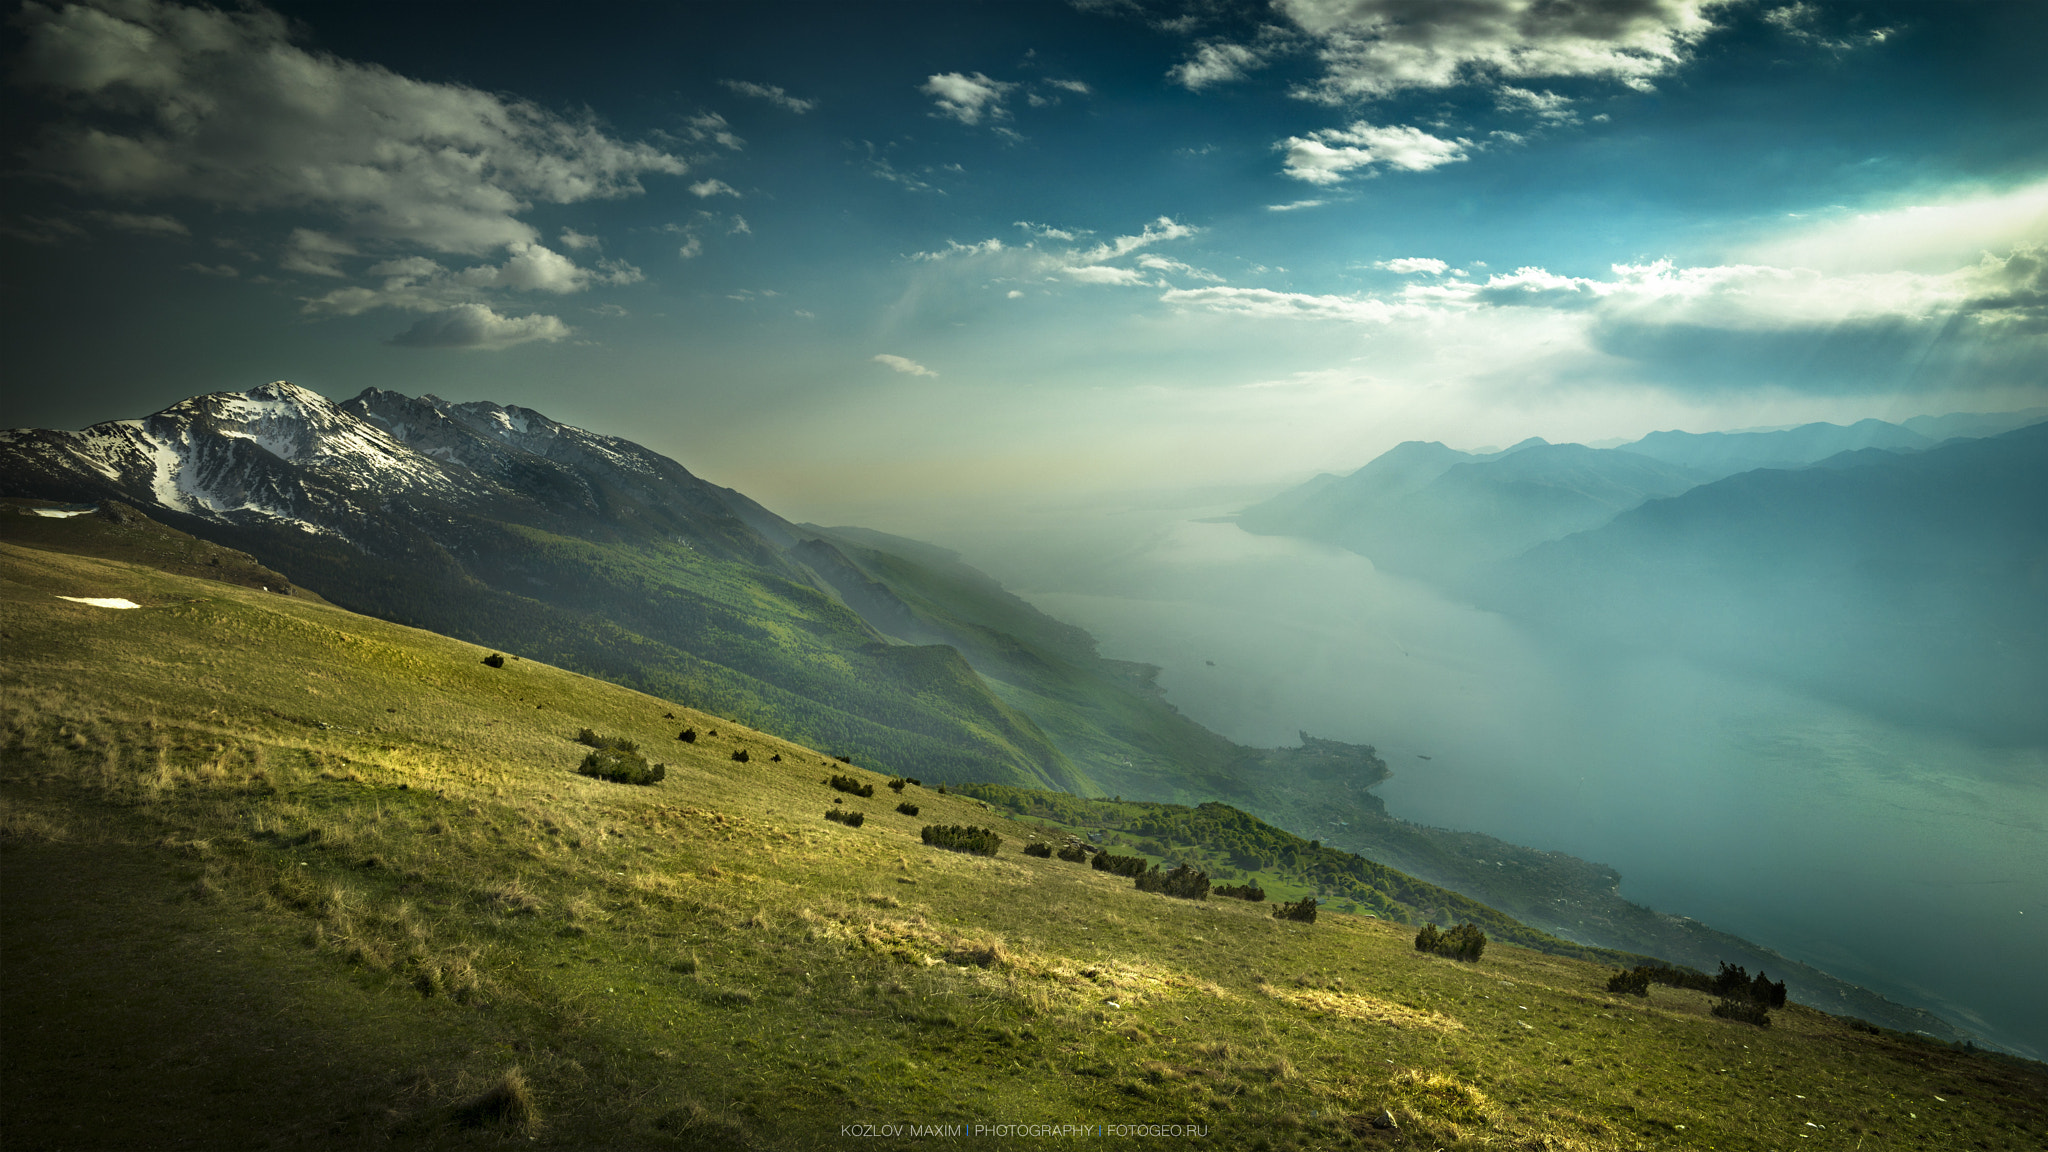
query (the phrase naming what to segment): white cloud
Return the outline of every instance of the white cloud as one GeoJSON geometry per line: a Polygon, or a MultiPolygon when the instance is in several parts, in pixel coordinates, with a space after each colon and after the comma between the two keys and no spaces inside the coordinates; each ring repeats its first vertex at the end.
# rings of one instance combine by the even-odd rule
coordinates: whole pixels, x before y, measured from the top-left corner
{"type": "Polygon", "coordinates": [[[223,278],[237,278],[241,275],[239,269],[229,264],[209,265],[194,262],[183,265],[184,269],[206,275],[223,278]]]}
{"type": "Polygon", "coordinates": [[[738,151],[744,147],[744,140],[731,132],[729,124],[722,115],[714,112],[706,112],[690,118],[687,122],[686,133],[689,139],[699,142],[710,141],[731,150],[738,151]]]}
{"type": "Polygon", "coordinates": [[[601,247],[601,242],[597,237],[581,233],[572,228],[564,228],[558,241],[562,246],[571,250],[578,250],[595,249],[601,247]]]}
{"type": "Polygon", "coordinates": [[[388,343],[398,347],[479,350],[499,350],[535,341],[556,342],[568,336],[571,330],[557,317],[540,314],[509,318],[482,304],[471,303],[459,305],[425,316],[409,328],[391,338],[388,343]]]}
{"type": "Polygon", "coordinates": [[[934,261],[960,257],[968,257],[999,253],[1005,250],[1003,242],[996,237],[981,242],[964,245],[950,239],[945,249],[912,254],[911,260],[934,261]]]}
{"type": "Polygon", "coordinates": [[[189,237],[190,229],[179,220],[167,215],[109,211],[94,211],[86,214],[91,219],[106,226],[133,233],[163,237],[189,237]]]}
{"type": "Polygon", "coordinates": [[[678,250],[678,257],[685,260],[694,259],[702,254],[704,249],[701,237],[691,234],[686,236],[685,241],[678,250]]]}
{"type": "Polygon", "coordinates": [[[1495,91],[1496,106],[1504,111],[1526,113],[1541,119],[1561,124],[1576,123],[1578,118],[1571,110],[1571,100],[1548,91],[1539,92],[1509,85],[1504,85],[1495,91]]]}
{"type": "Polygon", "coordinates": [[[1221,286],[1193,289],[1171,289],[1162,294],[1161,300],[1171,305],[1257,317],[1385,323],[1402,315],[1405,308],[1368,297],[1293,293],[1264,289],[1221,286]]]}
{"type": "Polygon", "coordinates": [[[792,113],[803,114],[818,106],[816,100],[793,97],[779,86],[726,79],[718,82],[733,92],[765,100],[792,113]]]}
{"type": "Polygon", "coordinates": [[[737,235],[751,235],[753,230],[745,218],[738,214],[734,214],[728,229],[728,234],[737,235]]]}
{"type": "Polygon", "coordinates": [[[1015,226],[1038,238],[1068,241],[1079,240],[1079,233],[1021,220],[1015,222],[1015,226]]]}
{"type": "Polygon", "coordinates": [[[1354,171],[1378,165],[1417,172],[1468,159],[1472,141],[1462,138],[1443,140],[1411,126],[1376,126],[1362,120],[1344,129],[1328,129],[1315,132],[1308,137],[1291,137],[1275,146],[1286,151],[1285,174],[1298,180],[1321,185],[1338,184],[1354,171]]]}
{"type": "MultiPolygon", "coordinates": [[[[384,260],[366,269],[365,275],[379,279],[377,286],[351,285],[305,301],[305,312],[322,315],[357,315],[380,307],[439,313],[460,305],[480,303],[480,296],[489,291],[543,292],[558,295],[581,292],[598,285],[628,285],[645,279],[641,270],[620,260],[599,261],[595,268],[582,266],[541,244],[515,245],[504,263],[475,265],[452,271],[432,259],[418,255],[384,260]]],[[[316,271],[319,259],[338,260],[338,255],[322,256],[319,245],[331,239],[303,231],[295,238],[301,243],[284,266],[302,272],[316,271]]],[[[326,274],[341,276],[339,269],[326,274]]]]}
{"type": "Polygon", "coordinates": [[[928,377],[937,377],[938,373],[913,360],[901,356],[883,353],[873,356],[871,361],[883,365],[898,373],[915,376],[928,377]]]}
{"type": "Polygon", "coordinates": [[[1068,276],[1083,283],[1110,285],[1144,285],[1150,283],[1143,274],[1133,269],[1104,265],[1082,265],[1065,267],[1062,271],[1068,276]]]}
{"type": "Polygon", "coordinates": [[[226,209],[312,212],[334,222],[326,228],[365,243],[405,243],[443,252],[477,254],[539,237],[519,216],[534,202],[567,203],[635,194],[643,173],[682,174],[686,163],[651,146],[617,141],[588,119],[561,116],[529,102],[454,84],[427,82],[295,46],[284,18],[260,8],[231,13],[152,0],[104,0],[58,7],[28,4],[15,17],[24,42],[11,79],[59,98],[73,114],[47,130],[28,155],[33,166],[86,192],[123,197],[186,197],[226,209]]]}
{"type": "Polygon", "coordinates": [[[1826,35],[1813,30],[1821,11],[1815,5],[1802,1],[1786,6],[1768,10],[1763,14],[1763,20],[1794,39],[1811,43],[1837,54],[1885,42],[1896,30],[1884,27],[1867,31],[1847,32],[1837,36],[1826,35]]]}
{"type": "Polygon", "coordinates": [[[1683,63],[1693,45],[1716,28],[1711,15],[1725,0],[1363,0],[1276,0],[1276,7],[1313,39],[1323,75],[1296,95],[1337,106],[1413,88],[1444,88],[1491,78],[1586,77],[1610,79],[1641,90],[1683,63]]]}
{"type": "Polygon", "coordinates": [[[285,270],[306,274],[346,279],[346,274],[339,265],[339,258],[359,254],[354,245],[325,233],[310,229],[298,228],[291,233],[284,252],[279,261],[279,266],[285,270]]]}
{"type": "Polygon", "coordinates": [[[1441,275],[1449,268],[1447,262],[1436,258],[1420,257],[1402,257],[1374,263],[1373,267],[1404,275],[1423,273],[1434,275],[1441,275]]]}
{"type": "Polygon", "coordinates": [[[1267,210],[1273,212],[1290,212],[1325,206],[1329,201],[1322,199],[1305,199],[1283,204],[1271,204],[1266,206],[1267,210]]]}
{"type": "Polygon", "coordinates": [[[1014,289],[1007,291],[1006,298],[1011,299],[1017,299],[1022,298],[1025,294],[1023,291],[1014,289]]]}
{"type": "Polygon", "coordinates": [[[1007,115],[1001,103],[1016,84],[994,80],[979,72],[969,75],[956,72],[931,75],[918,90],[934,98],[940,114],[970,126],[980,124],[984,118],[999,119],[1007,115]]]}
{"type": "Polygon", "coordinates": [[[1162,242],[1184,238],[1196,234],[1200,229],[1179,223],[1166,216],[1162,216],[1144,226],[1138,234],[1117,237],[1078,256],[1079,260],[1086,263],[1096,263],[1120,257],[1138,249],[1162,242]]]}
{"type": "Polygon", "coordinates": [[[1081,95],[1092,95],[1092,88],[1083,81],[1067,79],[1050,79],[1045,82],[1052,86],[1081,95]]]}
{"type": "Polygon", "coordinates": [[[1172,273],[1194,279],[1221,282],[1223,278],[1211,272],[1156,254],[1146,254],[1137,259],[1138,266],[1156,271],[1172,273]]]}
{"type": "Polygon", "coordinates": [[[1262,53],[1249,46],[1225,42],[1201,44],[1190,58],[1169,71],[1168,76],[1175,82],[1191,90],[1197,91],[1210,86],[1240,79],[1249,72],[1265,65],[1267,61],[1262,53]]]}
{"type": "Polygon", "coordinates": [[[708,179],[688,185],[688,190],[694,195],[700,198],[707,198],[717,195],[729,195],[737,198],[741,195],[733,188],[721,180],[715,179],[708,179]]]}

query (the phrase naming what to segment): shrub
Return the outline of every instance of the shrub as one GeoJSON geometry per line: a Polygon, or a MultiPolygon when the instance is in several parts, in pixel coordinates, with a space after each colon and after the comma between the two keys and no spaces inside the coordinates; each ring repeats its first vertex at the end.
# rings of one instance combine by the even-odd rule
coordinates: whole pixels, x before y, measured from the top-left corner
{"type": "Polygon", "coordinates": [[[908,782],[905,778],[896,778],[890,780],[887,785],[891,790],[900,793],[902,792],[908,782]]]}
{"type": "Polygon", "coordinates": [[[580,730],[576,738],[577,742],[600,750],[612,750],[630,753],[638,753],[638,743],[624,737],[601,735],[587,727],[580,730]]]}
{"type": "Polygon", "coordinates": [[[1749,992],[1751,999],[1761,1005],[1772,1008],[1782,1008],[1786,1000],[1787,990],[1784,982],[1771,982],[1764,973],[1760,971],[1751,986],[1749,992]]]}
{"type": "Polygon", "coordinates": [[[484,665],[495,669],[502,668],[505,663],[505,658],[501,655],[495,653],[484,658],[482,662],[484,665]]]}
{"type": "Polygon", "coordinates": [[[1425,924],[1415,939],[1415,948],[1419,951],[1428,952],[1463,961],[1476,962],[1482,955],[1487,941],[1484,932],[1477,925],[1466,923],[1455,927],[1448,932],[1439,931],[1433,924],[1425,924]]]}
{"type": "Polygon", "coordinates": [[[850,757],[841,755],[833,757],[839,762],[847,764],[851,763],[850,757]]]}
{"type": "Polygon", "coordinates": [[[688,743],[692,743],[696,741],[698,734],[694,728],[685,728],[677,737],[678,740],[688,743]]]}
{"type": "Polygon", "coordinates": [[[1247,884],[1239,885],[1230,885],[1218,886],[1212,890],[1219,895],[1241,899],[1252,902],[1263,902],[1266,894],[1263,889],[1254,884],[1247,884]]]}
{"type": "Polygon", "coordinates": [[[780,762],[782,758],[779,753],[771,755],[771,762],[780,762]]]}
{"type": "Polygon", "coordinates": [[[1769,1015],[1765,1005],[1744,996],[1737,997],[1723,997],[1711,1009],[1712,1015],[1765,1028],[1771,1027],[1769,1015]]]}
{"type": "Polygon", "coordinates": [[[748,762],[750,758],[748,751],[743,748],[735,751],[730,755],[733,761],[744,763],[748,762]]]}
{"type": "Polygon", "coordinates": [[[644,756],[629,747],[624,749],[616,748],[599,748],[588,753],[576,771],[583,775],[616,783],[639,785],[652,785],[664,779],[666,770],[665,765],[659,764],[650,765],[644,756]]]}
{"type": "Polygon", "coordinates": [[[1751,979],[1743,966],[1729,964],[1725,961],[1720,963],[1719,970],[1712,980],[1709,990],[1716,996],[1725,997],[1746,995],[1751,983],[1751,979]]]}
{"type": "Polygon", "coordinates": [[[1608,992],[1618,994],[1630,994],[1642,997],[1648,997],[1651,978],[1646,966],[1640,966],[1630,970],[1616,972],[1610,976],[1606,986],[1608,992]]]}
{"type": "Polygon", "coordinates": [[[1002,839],[993,830],[971,826],[946,825],[932,825],[923,827],[921,834],[924,844],[959,852],[995,856],[1002,839]]]}
{"type": "Polygon", "coordinates": [[[1086,849],[1078,845],[1068,845],[1060,848],[1056,854],[1060,860],[1077,863],[1085,862],[1089,856],[1086,849]]]}
{"type": "Polygon", "coordinates": [[[1023,853],[1028,856],[1039,858],[1050,858],[1053,850],[1050,845],[1042,843],[1032,843],[1024,846],[1023,853]]]}
{"type": "Polygon", "coordinates": [[[1135,878],[1137,888],[1141,891],[1153,892],[1184,899],[1206,899],[1210,889],[1210,882],[1206,873],[1195,869],[1189,865],[1183,864],[1163,874],[1156,868],[1149,869],[1135,878]]]}
{"type": "Polygon", "coordinates": [[[874,795],[873,785],[864,783],[851,777],[835,774],[830,778],[829,783],[832,788],[839,791],[866,798],[874,795]]]}
{"type": "Polygon", "coordinates": [[[899,803],[896,808],[899,813],[913,817],[918,816],[920,812],[920,806],[916,804],[905,801],[899,803]]]}
{"type": "Polygon", "coordinates": [[[825,818],[831,821],[838,822],[850,827],[860,827],[864,823],[865,817],[864,813],[839,809],[830,809],[825,814],[825,818]]]}
{"type": "Polygon", "coordinates": [[[1104,851],[1095,855],[1092,861],[1092,867],[1097,870],[1134,878],[1142,874],[1149,868],[1149,864],[1143,857],[1131,856],[1119,856],[1104,851]]]}
{"type": "Polygon", "coordinates": [[[1314,923],[1317,916],[1318,905],[1316,899],[1310,896],[1293,903],[1283,904],[1276,907],[1273,912],[1274,918],[1310,923],[1314,923]]]}

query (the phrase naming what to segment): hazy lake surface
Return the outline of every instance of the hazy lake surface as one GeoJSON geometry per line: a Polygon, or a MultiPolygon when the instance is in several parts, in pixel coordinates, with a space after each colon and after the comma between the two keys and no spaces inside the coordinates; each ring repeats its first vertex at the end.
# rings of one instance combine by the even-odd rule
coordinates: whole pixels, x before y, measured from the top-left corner
{"type": "Polygon", "coordinates": [[[1293,744],[1297,732],[1376,745],[1397,774],[1379,789],[1395,816],[1576,854],[1620,869],[1625,897],[1733,932],[1904,1002],[1919,1004],[2008,1045],[2048,1055],[2048,999],[2038,973],[2048,950],[2048,749],[1989,748],[1949,733],[1906,727],[1735,675],[1661,656],[1574,652],[1338,549],[1196,521],[1240,504],[1200,508],[1044,509],[1001,530],[971,526],[929,531],[1051,614],[1095,633],[1105,655],[1159,664],[1169,698],[1195,719],[1244,744],[1293,744]]]}

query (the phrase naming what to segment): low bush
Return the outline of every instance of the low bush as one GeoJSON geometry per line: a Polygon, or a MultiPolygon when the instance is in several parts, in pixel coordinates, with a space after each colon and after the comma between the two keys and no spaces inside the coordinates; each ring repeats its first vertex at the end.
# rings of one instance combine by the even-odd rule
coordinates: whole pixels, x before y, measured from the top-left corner
{"type": "Polygon", "coordinates": [[[601,735],[587,727],[580,730],[575,741],[593,748],[604,750],[613,750],[635,754],[639,750],[636,742],[620,736],[610,735],[601,735]]]}
{"type": "Polygon", "coordinates": [[[864,798],[872,797],[874,793],[873,785],[865,783],[851,777],[836,774],[831,776],[828,782],[833,789],[864,798]]]}
{"type": "Polygon", "coordinates": [[[1648,997],[1651,978],[1646,967],[1640,966],[1630,970],[1618,971],[1611,975],[1606,985],[1607,992],[1617,994],[1628,994],[1643,997],[1648,997]]]}
{"type": "Polygon", "coordinates": [[[736,762],[744,763],[749,762],[750,758],[748,751],[743,748],[734,751],[731,755],[731,759],[736,762]]]}
{"type": "Polygon", "coordinates": [[[1273,916],[1276,918],[1314,924],[1317,916],[1318,906],[1316,899],[1311,896],[1292,903],[1282,904],[1274,908],[1273,916]]]}
{"type": "Polygon", "coordinates": [[[908,782],[905,778],[896,778],[890,780],[887,785],[891,790],[900,793],[902,792],[908,782]]]}
{"type": "Polygon", "coordinates": [[[945,825],[932,825],[923,827],[921,834],[924,844],[964,853],[995,856],[1002,839],[993,830],[971,826],[945,825]]]}
{"type": "Polygon", "coordinates": [[[896,808],[899,813],[913,817],[918,816],[921,810],[919,805],[905,801],[899,803],[896,808]]]}
{"type": "Polygon", "coordinates": [[[833,757],[839,762],[847,764],[851,763],[850,757],[841,755],[833,757]]]}
{"type": "Polygon", "coordinates": [[[1723,997],[1710,1009],[1714,1016],[1750,1024],[1762,1028],[1770,1028],[1771,1022],[1766,1005],[1744,996],[1723,997]]]}
{"type": "Polygon", "coordinates": [[[1206,900],[1210,889],[1210,881],[1206,873],[1195,869],[1189,865],[1183,864],[1163,873],[1156,868],[1151,868],[1134,878],[1139,891],[1153,892],[1184,899],[1206,900]]]}
{"type": "Polygon", "coordinates": [[[1431,924],[1425,924],[1415,939],[1415,948],[1419,951],[1428,952],[1467,962],[1476,962],[1481,958],[1487,942],[1486,934],[1476,925],[1464,922],[1447,932],[1441,931],[1431,924]]]}
{"type": "Polygon", "coordinates": [[[1218,895],[1246,900],[1252,902],[1264,902],[1266,894],[1263,889],[1254,884],[1218,886],[1212,890],[1218,895]]]}
{"type": "Polygon", "coordinates": [[[495,653],[484,658],[482,662],[484,665],[495,669],[502,668],[505,663],[505,658],[501,655],[495,653]]]}
{"type": "Polygon", "coordinates": [[[1086,849],[1078,845],[1068,845],[1060,848],[1056,854],[1060,860],[1077,863],[1085,862],[1088,858],[1088,853],[1086,849]]]}
{"type": "Polygon", "coordinates": [[[864,823],[865,815],[861,812],[838,809],[830,809],[825,814],[825,818],[830,821],[838,822],[850,827],[860,827],[864,823]]]}
{"type": "Polygon", "coordinates": [[[1106,852],[1098,852],[1091,861],[1093,869],[1133,878],[1143,874],[1150,866],[1145,858],[1136,856],[1119,856],[1106,852]]]}
{"type": "Polygon", "coordinates": [[[1026,856],[1041,858],[1050,858],[1053,850],[1050,845],[1042,843],[1032,843],[1024,846],[1022,850],[1026,856]]]}
{"type": "Polygon", "coordinates": [[[616,783],[638,785],[652,785],[665,778],[666,766],[661,764],[649,764],[645,757],[630,747],[624,748],[598,748],[587,754],[577,770],[579,774],[616,783]]]}
{"type": "Polygon", "coordinates": [[[686,728],[679,733],[677,739],[687,743],[691,743],[696,741],[698,734],[694,728],[686,728]]]}

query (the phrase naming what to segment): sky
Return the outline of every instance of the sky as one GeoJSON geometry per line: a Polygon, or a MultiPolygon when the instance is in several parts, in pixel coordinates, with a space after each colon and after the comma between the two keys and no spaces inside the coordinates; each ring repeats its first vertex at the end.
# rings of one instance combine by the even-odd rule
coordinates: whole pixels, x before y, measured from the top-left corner
{"type": "Polygon", "coordinates": [[[1438,439],[1467,450],[1541,435],[1556,442],[2048,404],[2048,69],[2048,5],[2028,2],[1856,3],[1687,0],[1331,0],[682,5],[291,3],[214,8],[148,0],[42,1],[8,9],[0,150],[0,426],[66,427],[144,415],[190,395],[289,379],[341,400],[368,386],[527,405],[565,422],[638,440],[795,518],[891,526],[892,509],[1121,488],[1275,484],[1357,467],[1401,439],[1438,439]]]}

